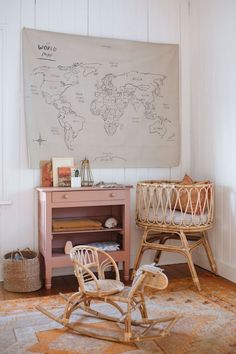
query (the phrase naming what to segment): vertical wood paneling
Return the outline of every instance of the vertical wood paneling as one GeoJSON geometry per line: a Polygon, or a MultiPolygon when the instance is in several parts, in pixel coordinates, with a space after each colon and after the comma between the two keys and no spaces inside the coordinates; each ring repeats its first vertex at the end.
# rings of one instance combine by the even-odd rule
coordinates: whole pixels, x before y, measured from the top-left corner
{"type": "MultiPolygon", "coordinates": [[[[20,100],[20,133],[19,142],[20,162],[22,178],[21,179],[28,187],[32,187],[29,183],[33,184],[33,170],[28,169],[28,160],[26,138],[26,128],[24,110],[24,95],[23,86],[22,55],[22,44],[20,49],[20,75],[19,80],[20,80],[19,84],[20,100]]],[[[35,24],[35,3],[31,0],[21,0],[20,28],[26,27],[30,28],[34,28],[35,24]]]]}
{"type": "Polygon", "coordinates": [[[147,39],[147,0],[99,0],[101,1],[93,0],[89,0],[89,35],[126,39],[146,41],[147,39]]]}
{"type": "Polygon", "coordinates": [[[93,36],[107,37],[111,38],[114,37],[113,30],[113,0],[103,0],[99,1],[99,3],[95,0],[89,0],[89,7],[88,12],[89,10],[88,16],[89,20],[88,27],[88,35],[93,36]]]}
{"type": "Polygon", "coordinates": [[[180,98],[179,102],[180,106],[179,108],[180,120],[181,142],[180,153],[181,157],[180,166],[171,169],[171,179],[179,180],[182,179],[185,173],[189,173],[190,167],[190,150],[191,143],[190,132],[191,120],[189,119],[190,115],[191,108],[190,103],[190,79],[189,81],[190,73],[190,54],[189,47],[190,43],[189,36],[189,9],[187,1],[179,1],[179,39],[180,47],[179,45],[180,57],[179,67],[180,73],[180,84],[179,82],[180,98]]]}
{"type": "Polygon", "coordinates": [[[169,179],[181,179],[186,172],[188,172],[189,166],[190,149],[186,149],[186,146],[189,146],[190,132],[190,121],[189,117],[190,111],[190,103],[189,62],[189,24],[188,3],[184,0],[149,0],[148,19],[149,19],[148,32],[148,39],[150,42],[169,43],[180,44],[180,50],[180,116],[181,142],[181,158],[180,165],[162,173],[169,179]]]}
{"type": "Polygon", "coordinates": [[[231,262],[232,251],[231,246],[231,240],[232,238],[230,220],[230,188],[225,187],[224,186],[222,199],[220,200],[222,208],[222,216],[220,220],[221,230],[223,236],[222,249],[223,249],[222,256],[222,260],[230,264],[231,262]]]}
{"type": "Polygon", "coordinates": [[[235,187],[231,189],[229,204],[230,220],[230,225],[231,243],[231,260],[230,264],[234,265],[235,268],[236,266],[236,255],[235,257],[236,251],[236,241],[235,237],[236,229],[236,192],[235,187]]]}
{"type": "MultiPolygon", "coordinates": [[[[192,103],[191,122],[192,126],[191,171],[195,178],[206,179],[211,179],[215,182],[216,192],[215,205],[216,203],[215,226],[210,233],[210,241],[218,263],[219,273],[236,282],[236,244],[235,240],[236,222],[236,196],[235,192],[236,186],[236,167],[234,161],[236,146],[236,141],[235,137],[236,125],[235,117],[236,111],[235,91],[236,83],[235,65],[236,57],[236,47],[232,39],[236,32],[236,5],[235,1],[228,1],[227,4],[219,0],[191,0],[191,63],[192,69],[191,76],[192,90],[191,99],[192,103]]],[[[200,263],[203,257],[199,257],[200,263]]]]}
{"type": "Polygon", "coordinates": [[[12,199],[12,206],[2,208],[2,216],[1,221],[3,230],[1,247],[3,253],[19,240],[19,232],[18,228],[19,222],[19,205],[18,201],[19,183],[19,175],[20,171],[19,166],[19,92],[20,42],[19,22],[20,18],[20,2],[16,3],[12,0],[10,0],[1,4],[2,8],[0,12],[4,13],[7,28],[6,37],[6,47],[4,53],[5,57],[4,70],[4,75],[5,79],[4,86],[4,102],[5,106],[3,118],[4,130],[3,135],[4,133],[4,175],[5,179],[4,186],[4,191],[8,199],[12,199]]]}
{"type": "MultiPolygon", "coordinates": [[[[19,90],[20,108],[19,112],[20,118],[19,155],[20,160],[19,183],[19,187],[20,191],[18,199],[19,206],[19,225],[20,233],[25,236],[21,236],[22,240],[22,246],[27,245],[32,248],[37,248],[37,234],[35,233],[34,222],[34,218],[27,218],[25,214],[25,210],[35,210],[34,199],[34,170],[28,168],[28,159],[26,139],[26,128],[24,110],[24,100],[23,83],[22,60],[22,45],[20,51],[20,65],[19,90]]],[[[34,28],[35,24],[35,4],[30,0],[22,0],[21,5],[20,28],[27,27],[34,28]]]]}
{"type": "Polygon", "coordinates": [[[223,200],[223,189],[220,185],[215,185],[215,225],[213,230],[210,235],[211,236],[210,240],[212,245],[213,243],[214,245],[214,255],[215,253],[217,259],[220,260],[223,258],[223,244],[224,240],[223,236],[222,227],[221,221],[223,217],[223,210],[220,201],[223,200]]]}
{"type": "Polygon", "coordinates": [[[36,0],[36,28],[38,29],[56,31],[61,32],[81,34],[83,35],[87,34],[87,21],[88,19],[87,14],[88,0],[36,0]]]}
{"type": "Polygon", "coordinates": [[[5,172],[4,163],[5,162],[4,155],[4,124],[5,108],[4,101],[5,103],[4,94],[4,85],[6,84],[4,72],[5,65],[6,41],[6,26],[0,24],[0,200],[4,200],[4,170],[5,172]]]}
{"type": "Polygon", "coordinates": [[[49,0],[43,0],[45,1],[37,0],[36,0],[35,19],[35,28],[40,30],[49,30],[49,15],[50,17],[49,8],[49,0]]]}
{"type": "MultiPolygon", "coordinates": [[[[6,27],[0,24],[0,141],[0,196],[0,200],[3,201],[5,196],[4,194],[5,184],[5,164],[4,143],[4,119],[5,115],[4,98],[4,91],[5,79],[4,72],[5,64],[6,42],[6,27]]],[[[4,207],[0,205],[0,257],[4,253],[2,252],[3,248],[2,243],[3,245],[3,231],[4,233],[3,224],[3,219],[4,215],[2,211],[4,207]]],[[[0,266],[0,274],[1,272],[1,264],[0,266]]]]}
{"type": "Polygon", "coordinates": [[[167,43],[171,43],[180,44],[180,31],[179,33],[180,25],[180,6],[181,0],[149,0],[149,9],[148,13],[149,23],[149,41],[152,42],[167,43]]]}
{"type": "Polygon", "coordinates": [[[166,180],[170,179],[170,170],[172,169],[164,168],[148,168],[147,171],[147,179],[150,180],[162,180],[162,179],[166,180]]]}

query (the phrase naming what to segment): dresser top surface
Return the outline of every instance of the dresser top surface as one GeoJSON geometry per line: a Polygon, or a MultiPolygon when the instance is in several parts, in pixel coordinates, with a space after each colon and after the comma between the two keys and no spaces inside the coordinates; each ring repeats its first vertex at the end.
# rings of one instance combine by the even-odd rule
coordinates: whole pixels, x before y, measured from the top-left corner
{"type": "Polygon", "coordinates": [[[36,187],[36,190],[40,192],[57,192],[82,191],[91,191],[116,190],[127,190],[133,188],[133,186],[131,185],[118,185],[120,186],[112,187],[99,187],[95,186],[89,187],[36,187]]]}

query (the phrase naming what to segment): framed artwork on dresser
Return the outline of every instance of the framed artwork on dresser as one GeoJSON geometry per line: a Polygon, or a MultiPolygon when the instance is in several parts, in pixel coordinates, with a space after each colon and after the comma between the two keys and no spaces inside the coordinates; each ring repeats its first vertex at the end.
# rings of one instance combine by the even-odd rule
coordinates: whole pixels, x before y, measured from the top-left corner
{"type": "Polygon", "coordinates": [[[74,158],[72,157],[54,157],[52,158],[52,162],[53,180],[53,185],[54,187],[58,187],[58,168],[61,167],[74,167],[74,158]]]}

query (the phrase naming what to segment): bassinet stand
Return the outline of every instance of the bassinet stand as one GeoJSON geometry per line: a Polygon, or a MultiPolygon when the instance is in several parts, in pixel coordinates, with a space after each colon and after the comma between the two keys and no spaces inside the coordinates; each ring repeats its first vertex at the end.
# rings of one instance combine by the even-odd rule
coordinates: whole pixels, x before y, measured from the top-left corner
{"type": "Polygon", "coordinates": [[[216,264],[208,241],[207,230],[211,228],[213,224],[213,205],[214,201],[213,194],[213,187],[212,183],[208,182],[195,183],[194,185],[181,185],[177,182],[147,181],[137,183],[137,189],[136,212],[136,224],[144,230],[142,240],[134,264],[134,274],[140,264],[143,253],[148,249],[156,250],[155,260],[156,265],[159,261],[162,251],[179,253],[185,256],[190,270],[193,281],[198,290],[201,290],[199,279],[192,258],[192,251],[197,247],[202,245],[206,252],[212,271],[217,274],[216,264]],[[169,239],[180,240],[180,245],[166,244],[169,239]]]}

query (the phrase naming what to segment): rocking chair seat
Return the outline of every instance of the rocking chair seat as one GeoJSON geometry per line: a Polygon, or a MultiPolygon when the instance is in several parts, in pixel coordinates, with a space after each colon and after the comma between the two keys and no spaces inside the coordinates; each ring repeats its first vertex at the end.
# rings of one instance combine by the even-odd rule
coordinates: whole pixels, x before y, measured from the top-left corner
{"type": "Polygon", "coordinates": [[[124,285],[121,281],[117,280],[108,279],[100,280],[98,278],[97,283],[97,285],[95,281],[90,281],[84,284],[84,288],[86,293],[90,295],[94,295],[96,296],[99,292],[99,296],[103,295],[105,296],[115,294],[122,291],[124,289],[124,285]],[[97,286],[98,284],[98,288],[97,286]]]}

